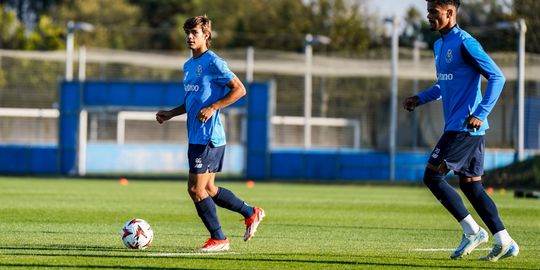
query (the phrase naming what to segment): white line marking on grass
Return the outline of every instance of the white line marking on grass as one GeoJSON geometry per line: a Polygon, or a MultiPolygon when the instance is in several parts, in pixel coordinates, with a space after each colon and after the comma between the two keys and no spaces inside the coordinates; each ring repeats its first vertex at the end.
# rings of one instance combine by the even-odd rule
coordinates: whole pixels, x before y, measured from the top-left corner
{"type": "MultiPolygon", "coordinates": [[[[418,249],[414,249],[411,251],[428,252],[435,252],[448,251],[452,251],[455,249],[449,248],[416,248],[418,249]]],[[[477,250],[491,250],[491,248],[483,248],[481,249],[474,249],[477,250]]]]}
{"type": "Polygon", "coordinates": [[[227,255],[238,255],[242,253],[236,252],[181,252],[179,253],[151,253],[146,256],[155,257],[169,257],[188,256],[206,256],[227,255]]]}

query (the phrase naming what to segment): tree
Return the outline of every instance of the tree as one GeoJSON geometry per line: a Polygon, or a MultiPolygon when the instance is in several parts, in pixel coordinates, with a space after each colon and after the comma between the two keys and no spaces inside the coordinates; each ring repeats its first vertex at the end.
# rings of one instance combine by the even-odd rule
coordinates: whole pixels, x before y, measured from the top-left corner
{"type": "Polygon", "coordinates": [[[18,20],[15,12],[6,10],[1,4],[0,7],[0,48],[7,49],[13,49],[22,48],[26,45],[26,41],[24,33],[24,25],[18,20]]]}
{"type": "Polygon", "coordinates": [[[11,9],[15,11],[17,17],[22,23],[31,29],[37,23],[42,15],[46,15],[49,10],[52,6],[60,4],[63,0],[42,0],[38,1],[32,0],[0,0],[0,4],[11,9]]]}
{"type": "Polygon", "coordinates": [[[184,48],[183,36],[180,41],[181,29],[184,22],[189,16],[185,14],[193,14],[193,7],[194,5],[192,0],[184,0],[180,1],[172,0],[147,0],[143,1],[137,0],[130,0],[130,3],[139,7],[141,14],[141,18],[144,18],[137,26],[142,29],[149,29],[149,41],[145,43],[143,42],[147,47],[143,49],[156,49],[160,50],[167,49],[177,49],[184,48]]]}
{"type": "Polygon", "coordinates": [[[28,45],[27,43],[26,49],[35,50],[56,50],[64,48],[64,36],[65,28],[55,25],[51,17],[45,15],[41,15],[39,20],[37,26],[30,35],[28,45]]]}
{"type": "Polygon", "coordinates": [[[458,12],[458,22],[460,26],[475,37],[487,51],[500,50],[515,50],[515,32],[510,29],[498,29],[497,26],[498,22],[512,21],[511,7],[509,3],[501,0],[469,0],[464,2],[458,12]]]}
{"type": "Polygon", "coordinates": [[[527,42],[526,47],[527,52],[540,53],[540,36],[537,29],[540,29],[540,19],[538,16],[538,10],[540,10],[540,1],[530,0],[514,0],[513,14],[516,19],[521,18],[525,19],[527,26],[528,30],[526,34],[527,42]]]}
{"type": "MultiPolygon", "coordinates": [[[[359,3],[355,3],[348,5],[342,0],[334,0],[331,8],[325,12],[329,15],[321,14],[322,28],[326,30],[322,33],[328,35],[332,41],[329,46],[329,50],[336,51],[343,51],[348,54],[362,52],[367,50],[370,39],[366,19],[361,11],[361,6],[359,3]]],[[[320,0],[321,10],[326,9],[330,6],[325,2],[329,1],[320,0]]]]}
{"type": "Polygon", "coordinates": [[[139,47],[150,39],[148,36],[140,35],[139,28],[135,27],[141,19],[139,7],[122,0],[109,1],[105,0],[86,1],[84,0],[74,0],[62,3],[52,11],[53,17],[58,19],[56,23],[63,26],[67,25],[68,21],[79,21],[91,23],[96,27],[94,33],[81,33],[76,36],[78,43],[90,46],[118,49],[134,49],[139,47]]]}

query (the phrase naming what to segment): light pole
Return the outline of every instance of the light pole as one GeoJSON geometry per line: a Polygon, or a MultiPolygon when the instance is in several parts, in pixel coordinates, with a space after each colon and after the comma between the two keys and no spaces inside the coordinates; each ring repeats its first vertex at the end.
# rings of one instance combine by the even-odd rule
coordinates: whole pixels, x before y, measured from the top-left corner
{"type": "Polygon", "coordinates": [[[391,84],[390,107],[390,115],[389,138],[389,175],[390,181],[395,181],[395,167],[396,145],[397,119],[397,105],[398,83],[398,66],[399,36],[399,25],[400,21],[398,16],[394,16],[391,18],[385,19],[385,22],[392,22],[391,49],[391,84]]]}
{"type": "MultiPolygon", "coordinates": [[[[419,84],[417,75],[419,72],[420,53],[420,49],[423,49],[427,47],[426,43],[420,40],[420,37],[416,37],[418,38],[413,42],[413,65],[415,76],[413,83],[413,89],[414,95],[418,94],[419,90],[419,84]]],[[[414,110],[412,115],[413,123],[413,133],[412,137],[413,141],[413,148],[416,150],[418,146],[418,110],[414,110]]]]}
{"type": "Polygon", "coordinates": [[[251,83],[253,81],[254,71],[254,47],[252,46],[248,46],[246,52],[246,81],[247,83],[251,83]]]}
{"type": "Polygon", "coordinates": [[[525,158],[524,150],[525,132],[525,88],[525,55],[526,37],[527,27],[524,19],[520,19],[515,22],[510,22],[506,21],[500,22],[496,25],[496,29],[513,29],[517,31],[519,36],[518,40],[517,51],[517,107],[518,111],[517,122],[517,130],[515,148],[516,153],[515,157],[515,161],[523,161],[525,158]]]}
{"type": "Polygon", "coordinates": [[[314,36],[310,34],[306,34],[304,42],[305,46],[305,69],[304,92],[304,148],[308,149],[311,148],[311,127],[312,105],[312,59],[313,55],[312,46],[322,44],[322,45],[329,44],[331,40],[330,38],[325,36],[319,35],[314,36]]]}
{"type": "Polygon", "coordinates": [[[524,143],[525,137],[524,133],[525,117],[525,91],[524,87],[525,77],[525,51],[526,35],[527,27],[524,19],[520,19],[516,25],[519,32],[518,53],[518,68],[517,66],[518,74],[518,124],[517,153],[517,157],[518,161],[522,161],[525,159],[524,150],[524,143]]]}
{"type": "Polygon", "coordinates": [[[67,25],[66,48],[66,61],[65,80],[70,82],[73,78],[73,70],[74,38],[74,33],[78,31],[92,32],[94,29],[94,25],[84,22],[77,22],[69,21],[67,25]]]}

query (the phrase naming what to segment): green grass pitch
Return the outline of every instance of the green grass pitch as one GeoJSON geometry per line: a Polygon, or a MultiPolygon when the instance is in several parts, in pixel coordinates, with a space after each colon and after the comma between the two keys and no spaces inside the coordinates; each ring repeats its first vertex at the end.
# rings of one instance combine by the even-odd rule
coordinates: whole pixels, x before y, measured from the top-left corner
{"type": "Polygon", "coordinates": [[[117,180],[91,180],[0,177],[0,269],[284,269],[460,269],[464,268],[487,269],[540,269],[540,200],[513,198],[511,193],[494,192],[492,196],[497,204],[505,225],[521,247],[520,256],[495,263],[477,261],[479,257],[488,253],[493,240],[481,246],[469,256],[461,260],[450,260],[449,255],[460,239],[460,227],[425,188],[363,185],[328,185],[269,183],[257,183],[252,189],[240,182],[220,182],[250,204],[264,207],[267,215],[254,238],[247,243],[242,240],[244,229],[241,215],[217,208],[223,228],[231,241],[230,252],[214,255],[199,255],[197,250],[208,236],[187,194],[185,181],[130,181],[127,186],[121,186],[117,180]],[[154,243],[149,249],[142,251],[129,250],[123,247],[120,235],[121,226],[130,218],[143,218],[151,224],[155,233],[154,243]]]}

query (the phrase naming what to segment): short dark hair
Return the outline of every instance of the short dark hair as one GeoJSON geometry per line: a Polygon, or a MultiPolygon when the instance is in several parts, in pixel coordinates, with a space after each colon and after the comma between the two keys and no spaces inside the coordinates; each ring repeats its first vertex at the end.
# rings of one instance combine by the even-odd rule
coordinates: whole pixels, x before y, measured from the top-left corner
{"type": "Polygon", "coordinates": [[[458,9],[460,5],[460,0],[425,0],[428,2],[433,2],[440,5],[452,5],[456,7],[456,9],[458,9]]]}

